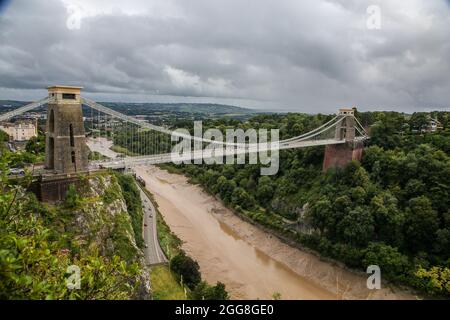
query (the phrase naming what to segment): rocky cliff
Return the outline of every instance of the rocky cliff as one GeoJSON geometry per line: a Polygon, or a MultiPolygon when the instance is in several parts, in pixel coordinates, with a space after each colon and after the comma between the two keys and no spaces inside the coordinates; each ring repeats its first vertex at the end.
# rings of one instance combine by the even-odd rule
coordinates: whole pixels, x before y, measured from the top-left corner
{"type": "Polygon", "coordinates": [[[149,275],[146,267],[142,250],[136,245],[136,236],[132,227],[131,217],[127,210],[127,206],[120,186],[114,174],[100,174],[90,178],[86,181],[84,190],[81,191],[82,198],[78,205],[71,212],[71,219],[68,220],[65,228],[68,232],[74,235],[72,241],[83,250],[90,251],[97,250],[100,255],[107,257],[118,255],[128,263],[136,263],[140,266],[141,272],[139,279],[140,285],[135,297],[140,299],[144,299],[150,297],[150,284],[149,275]]]}
{"type": "Polygon", "coordinates": [[[124,196],[130,197],[129,190],[124,191],[117,179],[120,175],[107,172],[103,172],[81,178],[82,182],[76,191],[75,186],[69,189],[64,202],[56,205],[51,205],[38,202],[33,194],[16,185],[10,185],[6,179],[1,180],[0,187],[0,254],[0,299],[151,299],[150,277],[145,264],[142,251],[137,244],[132,222],[139,219],[136,210],[137,202],[130,211],[124,196]],[[75,289],[66,285],[74,266],[80,270],[80,287],[75,289]]]}

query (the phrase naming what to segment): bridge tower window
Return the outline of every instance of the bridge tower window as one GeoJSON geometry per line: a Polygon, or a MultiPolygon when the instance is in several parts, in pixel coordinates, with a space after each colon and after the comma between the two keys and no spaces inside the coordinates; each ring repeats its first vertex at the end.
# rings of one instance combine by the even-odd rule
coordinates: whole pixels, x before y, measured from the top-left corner
{"type": "Polygon", "coordinates": [[[54,110],[52,109],[50,113],[49,124],[49,132],[54,132],[55,117],[54,116],[54,110]]]}
{"type": "Polygon", "coordinates": [[[48,159],[48,169],[54,169],[54,155],[55,151],[54,142],[54,138],[52,137],[50,137],[48,141],[48,153],[47,151],[48,159]]]}
{"type": "Polygon", "coordinates": [[[63,93],[62,96],[63,99],[68,100],[76,100],[76,95],[71,93],[63,93]]]}
{"type": "Polygon", "coordinates": [[[70,146],[73,147],[75,146],[74,140],[73,125],[71,124],[69,125],[70,139],[70,146]]]}

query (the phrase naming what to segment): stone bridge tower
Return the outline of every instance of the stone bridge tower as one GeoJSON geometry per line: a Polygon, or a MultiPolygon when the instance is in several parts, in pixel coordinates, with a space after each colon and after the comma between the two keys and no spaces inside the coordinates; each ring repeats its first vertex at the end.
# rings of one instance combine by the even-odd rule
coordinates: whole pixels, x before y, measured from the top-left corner
{"type": "Polygon", "coordinates": [[[46,136],[46,154],[45,165],[46,169],[58,174],[65,174],[88,171],[88,149],[85,140],[85,134],[81,104],[81,96],[80,98],[81,87],[63,86],[48,86],[49,98],[47,113],[46,136]]]}
{"type": "Polygon", "coordinates": [[[335,138],[337,140],[344,140],[347,142],[343,144],[326,145],[323,163],[323,171],[326,171],[330,168],[343,168],[349,163],[354,160],[361,161],[364,144],[362,141],[355,141],[355,126],[354,109],[339,109],[339,115],[346,117],[336,125],[335,138]]]}

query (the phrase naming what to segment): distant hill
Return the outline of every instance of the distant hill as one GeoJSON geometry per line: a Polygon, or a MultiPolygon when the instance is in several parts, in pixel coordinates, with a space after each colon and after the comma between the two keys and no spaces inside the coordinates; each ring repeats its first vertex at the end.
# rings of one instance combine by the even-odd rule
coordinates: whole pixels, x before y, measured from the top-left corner
{"type": "Polygon", "coordinates": [[[106,102],[102,102],[102,104],[118,111],[122,110],[134,114],[143,114],[159,112],[174,112],[194,114],[206,114],[225,115],[229,114],[244,115],[260,113],[259,111],[235,106],[218,104],[198,103],[124,103],[106,102]]]}
{"type": "MultiPolygon", "coordinates": [[[[128,114],[145,114],[159,112],[175,112],[195,114],[236,115],[246,115],[260,113],[262,111],[229,105],[202,103],[133,103],[111,102],[102,102],[100,103],[117,111],[127,111],[128,114]]],[[[6,108],[7,109],[13,109],[27,104],[28,102],[12,100],[0,100],[0,109],[6,108]]]]}
{"type": "Polygon", "coordinates": [[[17,108],[27,104],[28,102],[12,100],[0,100],[0,109],[7,108],[17,108]]]}

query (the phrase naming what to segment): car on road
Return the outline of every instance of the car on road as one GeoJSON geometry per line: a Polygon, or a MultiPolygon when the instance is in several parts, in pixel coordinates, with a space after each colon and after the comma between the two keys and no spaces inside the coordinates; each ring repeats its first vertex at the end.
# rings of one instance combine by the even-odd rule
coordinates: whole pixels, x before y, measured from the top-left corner
{"type": "Polygon", "coordinates": [[[145,248],[148,248],[148,246],[149,245],[145,244],[145,248]]]}
{"type": "Polygon", "coordinates": [[[147,224],[144,224],[144,227],[147,227],[147,224]]]}
{"type": "Polygon", "coordinates": [[[25,173],[24,169],[20,168],[11,168],[9,174],[10,175],[24,175],[25,173]]]}

